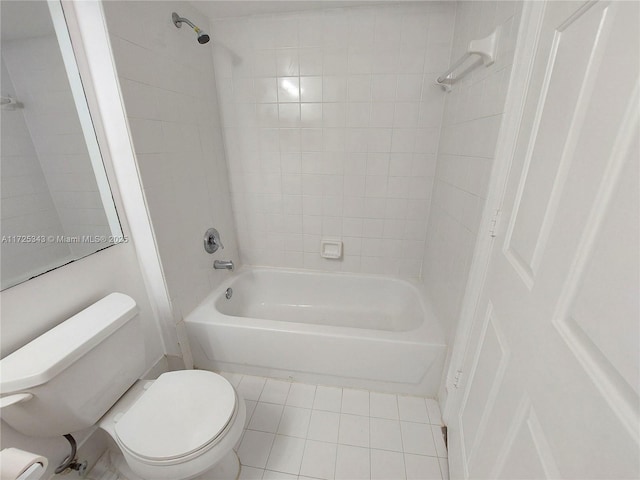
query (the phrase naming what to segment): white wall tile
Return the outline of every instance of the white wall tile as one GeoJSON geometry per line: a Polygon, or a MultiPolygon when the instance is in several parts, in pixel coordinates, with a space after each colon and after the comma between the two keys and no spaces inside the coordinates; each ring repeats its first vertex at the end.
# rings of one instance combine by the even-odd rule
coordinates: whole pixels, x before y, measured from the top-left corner
{"type": "MultiPolygon", "coordinates": [[[[224,255],[239,264],[236,242],[236,229],[232,211],[221,125],[234,126],[242,119],[241,126],[244,130],[228,130],[229,150],[246,152],[248,157],[258,150],[257,136],[249,133],[259,124],[277,127],[277,109],[256,109],[255,102],[277,102],[275,49],[261,43],[260,49],[268,49],[242,62],[237,70],[220,68],[220,97],[226,100],[219,104],[212,57],[231,59],[222,49],[194,48],[193,38],[181,31],[168,30],[160,19],[166,17],[165,6],[151,2],[113,2],[104,5],[116,63],[122,86],[135,150],[137,155],[151,219],[156,233],[162,262],[174,308],[181,315],[187,315],[224,277],[210,268],[211,259],[193,239],[201,237],[205,229],[213,225],[220,231],[225,245],[224,255]],[[146,23],[144,36],[135,22],[122,22],[122,18],[137,18],[141,16],[155,19],[146,23]],[[232,102],[238,109],[229,110],[227,102],[232,102]],[[227,109],[224,119],[219,118],[221,109],[227,109]],[[194,210],[193,205],[209,206],[194,210]]],[[[200,25],[207,25],[208,20],[189,5],[180,3],[180,11],[200,25]]],[[[244,49],[244,38],[234,36],[234,42],[244,49]]],[[[243,162],[231,164],[232,169],[238,169],[243,162]]],[[[270,181],[269,188],[274,188],[274,182],[270,181]]]]}
{"type": "MultiPolygon", "coordinates": [[[[425,79],[420,117],[421,124],[428,128],[416,138],[417,150],[431,155],[439,147],[435,172],[422,165],[417,169],[435,177],[422,269],[425,290],[433,300],[434,306],[445,327],[447,334],[452,335],[455,330],[477,235],[502,115],[522,4],[515,2],[459,2],[456,6],[456,24],[452,42],[453,48],[449,57],[445,44],[435,46],[426,56],[427,62],[441,70],[459,57],[470,40],[489,34],[495,27],[501,26],[503,34],[500,41],[500,61],[485,69],[476,69],[456,84],[450,93],[445,96],[440,139],[436,140],[439,121],[438,112],[430,107],[439,105],[438,94],[425,79]]],[[[428,42],[439,42],[438,38],[450,34],[451,19],[439,15],[429,20],[428,42]]],[[[414,185],[416,193],[420,187],[414,185]]]]}
{"type": "MultiPolygon", "coordinates": [[[[423,224],[404,225],[407,214],[406,198],[420,201],[422,207],[414,206],[411,214],[427,219],[445,94],[431,87],[436,69],[429,63],[444,51],[448,55],[453,35],[454,6],[444,5],[435,11],[427,5],[391,5],[337,9],[329,8],[310,12],[212,20],[220,42],[242,52],[248,60],[234,65],[228,55],[213,54],[223,124],[237,127],[238,131],[225,130],[234,209],[240,235],[254,235],[240,241],[243,262],[272,265],[271,247],[280,252],[298,252],[287,260],[299,265],[302,239],[290,241],[275,234],[298,232],[314,238],[306,243],[302,260],[305,268],[351,271],[380,271],[373,263],[379,261],[389,266],[389,273],[401,274],[399,255],[408,255],[395,241],[383,245],[373,239],[382,239],[385,219],[398,218],[403,224],[387,222],[387,235],[398,235],[397,241],[413,241],[424,238],[423,224]],[[303,196],[280,199],[292,218],[272,217],[265,223],[263,202],[246,202],[246,192],[303,196]],[[346,252],[342,260],[330,262],[319,259],[319,235],[342,235],[346,252]],[[253,164],[258,151],[280,153],[281,172],[274,171],[263,162],[259,176],[253,164]],[[431,23],[445,33],[433,40],[428,36],[431,23]],[[257,248],[259,236],[272,239],[269,248],[257,248]],[[377,220],[375,230],[364,228],[362,218],[377,220]],[[405,199],[405,204],[387,208],[386,200],[405,199]],[[411,164],[411,154],[422,154],[421,163],[411,164]],[[266,175],[282,175],[281,183],[266,175]],[[364,244],[368,259],[360,261],[364,244]],[[254,39],[249,44],[243,40],[244,36],[254,39]]],[[[413,249],[413,262],[407,257],[403,265],[419,265],[401,270],[404,275],[419,277],[424,250],[413,249]]]]}
{"type": "Polygon", "coordinates": [[[287,76],[277,77],[278,98],[278,102],[300,102],[300,81],[299,77],[287,76]]]}
{"type": "Polygon", "coordinates": [[[301,102],[321,102],[323,97],[322,94],[322,76],[305,76],[300,78],[301,98],[301,102]]]}

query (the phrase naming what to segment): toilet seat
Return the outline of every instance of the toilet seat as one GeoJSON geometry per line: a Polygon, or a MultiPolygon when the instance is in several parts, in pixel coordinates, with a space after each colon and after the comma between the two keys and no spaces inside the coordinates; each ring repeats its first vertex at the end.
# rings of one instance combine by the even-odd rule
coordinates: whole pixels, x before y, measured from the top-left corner
{"type": "Polygon", "coordinates": [[[167,465],[185,462],[202,454],[213,447],[223,437],[235,418],[238,406],[238,400],[234,389],[226,379],[210,372],[194,370],[186,371],[164,373],[156,380],[115,423],[115,438],[121,449],[142,463],[153,465],[167,465]]]}

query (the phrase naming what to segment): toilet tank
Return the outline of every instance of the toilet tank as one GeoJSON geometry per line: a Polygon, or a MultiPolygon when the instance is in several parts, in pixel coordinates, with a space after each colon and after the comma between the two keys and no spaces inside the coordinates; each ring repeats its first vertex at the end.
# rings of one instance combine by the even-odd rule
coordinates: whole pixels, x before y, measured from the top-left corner
{"type": "Polygon", "coordinates": [[[15,429],[26,435],[44,437],[58,436],[88,428],[97,422],[104,414],[144,372],[145,362],[143,341],[137,305],[131,297],[121,293],[112,293],[42,335],[0,361],[0,402],[2,419],[15,429]]]}

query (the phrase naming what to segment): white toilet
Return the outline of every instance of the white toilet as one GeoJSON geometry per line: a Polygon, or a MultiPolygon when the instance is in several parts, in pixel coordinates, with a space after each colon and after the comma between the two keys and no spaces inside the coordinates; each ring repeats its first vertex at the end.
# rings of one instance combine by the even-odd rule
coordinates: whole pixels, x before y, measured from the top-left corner
{"type": "Polygon", "coordinates": [[[241,437],[246,414],[244,401],[225,378],[209,371],[187,370],[165,373],[154,381],[137,380],[144,372],[144,353],[141,329],[135,301],[124,294],[113,293],[64,322],[0,361],[0,402],[2,418],[15,429],[29,436],[50,437],[79,431],[96,424],[110,435],[119,448],[130,470],[143,480],[185,480],[197,477],[212,479],[236,479],[240,466],[233,448],[241,437]]]}

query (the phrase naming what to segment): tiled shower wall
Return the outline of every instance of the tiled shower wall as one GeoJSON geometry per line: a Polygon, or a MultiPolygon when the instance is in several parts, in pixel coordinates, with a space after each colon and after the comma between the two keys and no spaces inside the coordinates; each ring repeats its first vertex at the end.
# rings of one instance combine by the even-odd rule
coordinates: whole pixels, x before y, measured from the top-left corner
{"type": "Polygon", "coordinates": [[[504,109],[522,7],[520,2],[471,1],[457,3],[455,32],[451,61],[456,61],[464,52],[469,41],[489,35],[496,27],[500,29],[496,62],[487,68],[477,68],[457,83],[446,97],[442,129],[431,208],[424,261],[422,270],[425,287],[450,338],[454,335],[466,286],[477,236],[489,232],[480,230],[480,222],[504,109]]]}
{"type": "Polygon", "coordinates": [[[414,277],[420,276],[445,94],[434,83],[434,79],[448,67],[454,23],[454,4],[428,2],[423,4],[329,9],[293,14],[213,19],[211,31],[214,44],[214,63],[221,107],[233,205],[243,263],[327,270],[392,274],[414,277]],[[342,239],[345,253],[342,260],[324,260],[319,253],[321,237],[342,239]]]}
{"type": "Polygon", "coordinates": [[[196,307],[210,291],[228,277],[229,271],[213,270],[213,259],[231,259],[238,264],[235,228],[230,205],[225,156],[221,134],[210,44],[200,45],[190,29],[178,29],[171,23],[171,12],[176,11],[200,25],[206,25],[209,21],[186,2],[113,1],[103,3],[140,174],[169,292],[178,320],[196,307]],[[203,233],[210,227],[217,227],[226,248],[210,256],[203,248],[203,233]]]}

